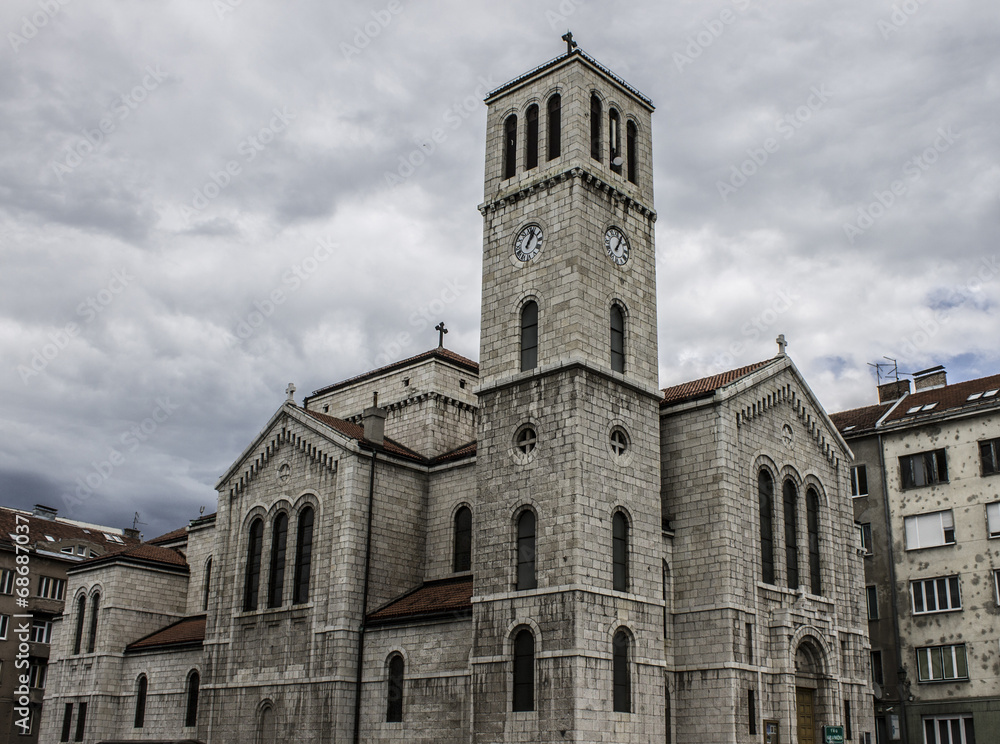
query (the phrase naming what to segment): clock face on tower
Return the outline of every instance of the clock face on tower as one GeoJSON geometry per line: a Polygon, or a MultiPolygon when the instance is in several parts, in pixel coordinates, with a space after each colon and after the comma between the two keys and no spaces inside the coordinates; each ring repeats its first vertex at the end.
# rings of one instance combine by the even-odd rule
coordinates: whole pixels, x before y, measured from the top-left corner
{"type": "Polygon", "coordinates": [[[541,228],[535,224],[524,227],[518,234],[515,242],[514,251],[515,257],[520,261],[524,262],[529,261],[539,254],[542,244],[543,234],[541,228]]]}
{"type": "Polygon", "coordinates": [[[604,244],[607,255],[619,266],[623,265],[628,261],[630,248],[628,240],[625,234],[619,229],[615,227],[611,227],[606,230],[604,238],[604,244]]]}

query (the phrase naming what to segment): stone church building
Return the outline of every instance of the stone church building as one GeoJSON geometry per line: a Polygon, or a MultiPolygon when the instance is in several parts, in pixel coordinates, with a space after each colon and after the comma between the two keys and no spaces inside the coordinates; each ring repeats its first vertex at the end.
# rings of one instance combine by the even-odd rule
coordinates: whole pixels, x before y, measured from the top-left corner
{"type": "Polygon", "coordinates": [[[869,742],[873,728],[863,581],[847,473],[850,451],[780,343],[777,357],[662,391],[658,376],[651,116],[654,106],[644,95],[576,47],[502,86],[488,95],[480,361],[439,348],[316,391],[298,404],[293,391],[218,482],[218,512],[151,542],[73,566],[49,677],[42,741],[181,740],[254,744],[258,742],[615,742],[757,742],[818,744],[826,725],[843,726],[846,741],[869,742]]]}

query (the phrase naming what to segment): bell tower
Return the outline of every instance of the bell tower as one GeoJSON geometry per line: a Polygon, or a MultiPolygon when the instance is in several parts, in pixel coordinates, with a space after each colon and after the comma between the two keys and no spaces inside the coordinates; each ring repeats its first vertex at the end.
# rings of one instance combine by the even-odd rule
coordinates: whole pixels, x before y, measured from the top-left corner
{"type": "Polygon", "coordinates": [[[662,559],[654,230],[651,152],[651,101],[579,48],[567,33],[567,52],[488,94],[484,219],[483,285],[474,574],[473,724],[477,742],[648,741],[664,728],[664,679],[662,559]]]}

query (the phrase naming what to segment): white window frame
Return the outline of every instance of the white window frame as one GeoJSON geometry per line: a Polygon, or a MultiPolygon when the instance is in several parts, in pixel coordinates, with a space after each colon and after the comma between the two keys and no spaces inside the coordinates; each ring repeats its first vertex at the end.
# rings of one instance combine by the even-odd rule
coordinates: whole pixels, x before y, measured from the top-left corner
{"type": "Polygon", "coordinates": [[[995,569],[993,572],[994,580],[996,591],[996,601],[998,606],[1000,606],[1000,569],[995,569]]]}
{"type": "Polygon", "coordinates": [[[965,681],[969,680],[967,647],[965,643],[923,647],[916,647],[918,682],[944,682],[965,681]],[[931,676],[921,677],[921,662],[926,657],[926,668],[929,674],[934,675],[934,656],[940,656],[939,664],[942,676],[938,677],[931,676]],[[963,659],[965,670],[965,676],[958,676],[959,664],[959,655],[963,659]],[[945,666],[949,666],[954,673],[952,676],[947,676],[945,666]]]}
{"type": "Polygon", "coordinates": [[[0,594],[9,595],[13,594],[13,589],[14,571],[11,569],[0,569],[0,594]]]}
{"type": "Polygon", "coordinates": [[[901,489],[907,490],[926,487],[949,482],[946,449],[942,448],[898,457],[901,489]],[[928,473],[923,468],[930,462],[932,472],[928,473]],[[908,484],[906,475],[908,471],[911,476],[912,483],[908,484]],[[924,476],[929,476],[925,480],[924,476]]]}
{"type": "Polygon", "coordinates": [[[860,464],[851,467],[851,487],[852,499],[869,495],[866,464],[860,464]],[[864,489],[862,493],[860,480],[859,473],[864,473],[864,489]]]}
{"type": "Polygon", "coordinates": [[[910,581],[911,609],[914,615],[932,614],[962,610],[960,582],[958,575],[950,575],[910,581]],[[927,609],[929,604],[928,597],[933,597],[934,609],[927,609]],[[918,609],[918,595],[923,609],[918,609]]]}
{"type": "Polygon", "coordinates": [[[34,660],[29,665],[29,688],[36,689],[45,689],[47,673],[47,664],[43,662],[39,663],[40,660],[34,660]]]}
{"type": "Polygon", "coordinates": [[[993,502],[986,505],[987,528],[988,538],[1000,538],[1000,502],[993,502]]]}
{"type": "Polygon", "coordinates": [[[53,626],[52,621],[35,619],[32,623],[31,634],[32,642],[36,643],[51,644],[51,639],[53,626]],[[41,633],[37,633],[40,629],[41,633]]]}
{"type": "Polygon", "coordinates": [[[860,546],[864,552],[864,555],[874,555],[874,549],[872,535],[872,528],[871,523],[858,523],[860,546]]]}
{"type": "Polygon", "coordinates": [[[0,614],[0,641],[7,640],[9,628],[9,624],[10,616],[4,614],[0,614]]]}
{"type": "Polygon", "coordinates": [[[39,583],[38,596],[45,599],[62,600],[64,599],[66,580],[48,576],[40,576],[39,583]]]}
{"type": "Polygon", "coordinates": [[[967,735],[972,728],[974,738],[973,714],[949,714],[951,715],[922,716],[921,723],[924,744],[971,744],[971,740],[967,735]],[[959,735],[956,739],[952,734],[952,727],[948,725],[947,741],[940,736],[940,725],[933,726],[935,730],[933,739],[927,737],[927,723],[953,722],[961,720],[959,735]]]}
{"type": "Polygon", "coordinates": [[[905,549],[909,551],[955,544],[955,530],[952,509],[904,517],[905,549]],[[940,535],[935,534],[924,545],[920,539],[921,524],[924,530],[929,529],[940,535]]]}

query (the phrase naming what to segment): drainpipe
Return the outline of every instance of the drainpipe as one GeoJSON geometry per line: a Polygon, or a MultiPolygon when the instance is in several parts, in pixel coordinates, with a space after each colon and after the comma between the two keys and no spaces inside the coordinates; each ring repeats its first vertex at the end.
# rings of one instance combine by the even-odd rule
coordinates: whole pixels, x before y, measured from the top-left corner
{"type": "MultiPolygon", "coordinates": [[[[353,740],[354,744],[359,744],[360,740],[361,699],[362,691],[365,635],[371,559],[373,508],[375,477],[375,467],[378,449],[372,448],[371,455],[370,474],[367,513],[367,522],[364,571],[362,608],[359,630],[357,650],[356,687],[353,740]]],[[[374,443],[377,448],[382,442],[374,443]]]]}

